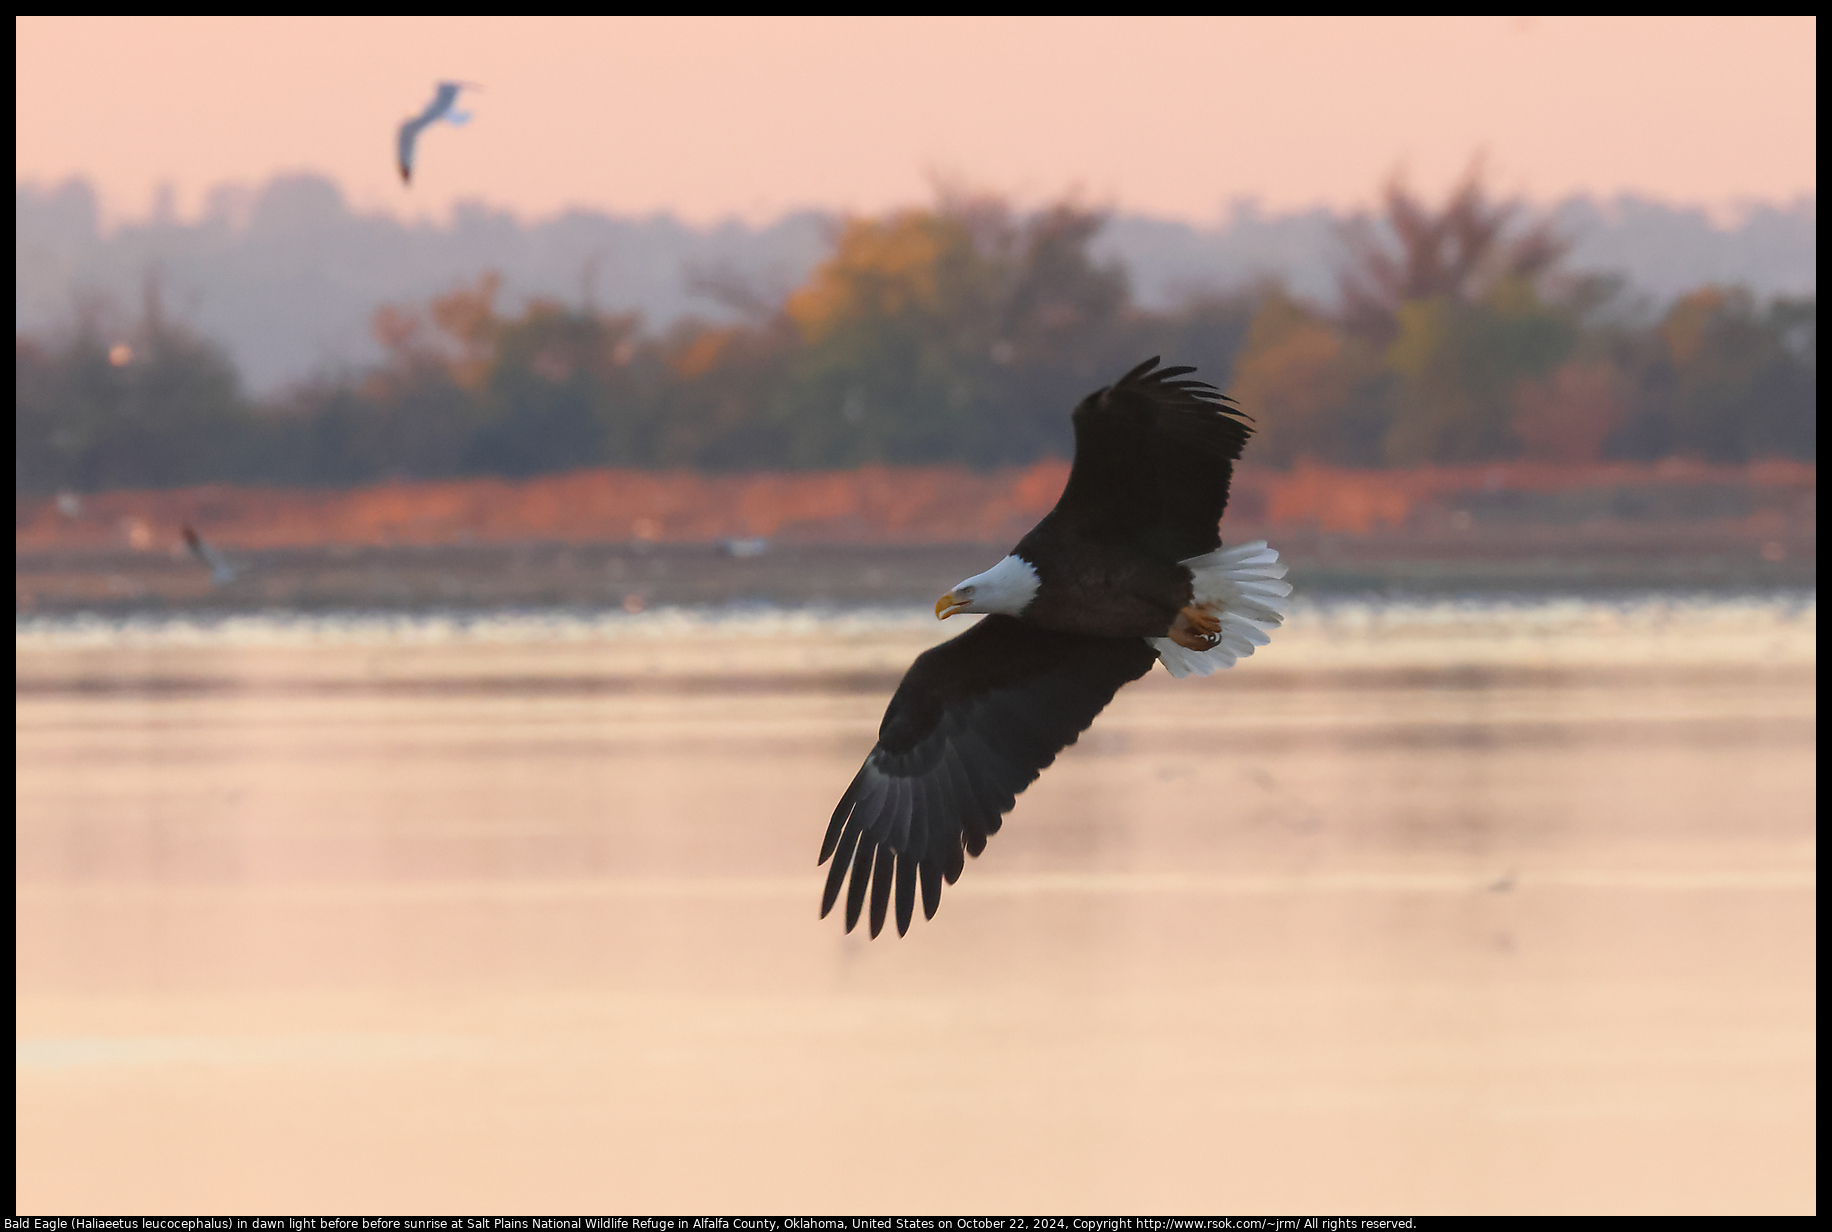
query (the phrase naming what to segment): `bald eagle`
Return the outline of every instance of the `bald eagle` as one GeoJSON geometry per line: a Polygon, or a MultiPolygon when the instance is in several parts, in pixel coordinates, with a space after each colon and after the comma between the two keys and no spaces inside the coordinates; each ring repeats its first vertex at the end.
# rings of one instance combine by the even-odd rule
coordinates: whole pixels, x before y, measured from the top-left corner
{"type": "Polygon", "coordinates": [[[1163,368],[1155,357],[1084,399],[1071,415],[1077,447],[1066,487],[1054,508],[995,566],[954,586],[936,605],[937,617],[984,612],[972,629],[918,656],[889,703],[875,745],[832,814],[817,863],[832,862],[821,903],[824,918],[846,888],[846,930],[857,926],[869,890],[871,936],[881,932],[894,893],[898,934],[908,931],[919,887],[925,918],[933,918],[943,885],[959,878],[967,855],[979,856],[1022,790],[1085,730],[1120,688],[1161,663],[1173,677],[1210,674],[1253,652],[1283,620],[1286,567],[1263,541],[1224,549],[1218,532],[1235,463],[1251,430],[1241,411],[1189,367],[1163,368]]]}

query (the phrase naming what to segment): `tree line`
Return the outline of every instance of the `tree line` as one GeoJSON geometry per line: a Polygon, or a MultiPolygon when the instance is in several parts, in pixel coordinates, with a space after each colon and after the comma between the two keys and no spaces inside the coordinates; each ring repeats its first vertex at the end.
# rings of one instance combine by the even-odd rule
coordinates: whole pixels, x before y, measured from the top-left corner
{"type": "Polygon", "coordinates": [[[1175,310],[1147,311],[1133,302],[1124,270],[1090,253],[1103,216],[1068,203],[1026,214],[988,197],[943,194],[933,205],[839,224],[829,256],[785,299],[767,297],[735,275],[703,271],[702,287],[736,312],[736,325],[689,321],[656,333],[635,316],[539,298],[509,308],[493,275],[422,305],[386,305],[373,318],[386,359],[366,371],[332,372],[269,400],[249,399],[224,351],[174,319],[150,288],[133,329],[115,337],[92,310],[58,338],[16,337],[17,493],[230,482],[332,485],[483,474],[522,476],[592,466],[734,470],[951,463],[985,469],[1073,451],[1068,412],[1080,397],[1150,354],[1191,365],[1232,394],[1259,426],[1253,461],[1283,467],[1304,459],[1369,468],[1527,458],[1575,463],[1685,455],[1720,461],[1816,456],[1816,299],[1757,300],[1739,288],[1702,286],[1657,314],[1636,314],[1623,286],[1566,269],[1567,242],[1517,203],[1492,200],[1474,173],[1438,206],[1396,184],[1350,235],[1336,306],[1306,302],[1275,282],[1190,298],[1175,310]]]}

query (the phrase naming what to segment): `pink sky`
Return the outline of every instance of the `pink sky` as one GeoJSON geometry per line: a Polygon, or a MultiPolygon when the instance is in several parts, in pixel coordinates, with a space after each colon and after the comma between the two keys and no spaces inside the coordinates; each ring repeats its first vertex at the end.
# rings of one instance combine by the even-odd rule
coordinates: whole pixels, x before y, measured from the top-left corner
{"type": "Polygon", "coordinates": [[[435,216],[472,197],[534,217],[577,205],[624,213],[670,210],[699,222],[733,214],[758,220],[800,205],[868,211],[926,199],[936,172],[1033,202],[1074,189],[1093,202],[1199,222],[1214,221],[1231,199],[1258,196],[1268,208],[1366,203],[1383,176],[1402,166],[1420,188],[1438,192],[1481,150],[1497,187],[1545,202],[1575,192],[1630,192],[1721,208],[1752,199],[1788,199],[1817,190],[1815,18],[1175,18],[1164,19],[376,18],[17,18],[17,178],[45,183],[81,174],[96,184],[111,215],[143,215],[159,183],[173,186],[181,214],[195,212],[209,187],[306,169],[336,177],[359,206],[435,216]],[[429,130],[412,191],[400,187],[390,164],[394,126],[425,103],[441,77],[483,82],[469,127],[429,130]]]}

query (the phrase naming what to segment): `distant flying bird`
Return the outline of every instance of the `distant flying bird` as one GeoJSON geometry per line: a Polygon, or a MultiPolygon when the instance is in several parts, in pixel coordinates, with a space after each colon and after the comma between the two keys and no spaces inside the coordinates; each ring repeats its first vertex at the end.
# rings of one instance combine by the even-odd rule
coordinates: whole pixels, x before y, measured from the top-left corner
{"type": "Polygon", "coordinates": [[[185,524],[182,529],[184,540],[192,556],[211,570],[212,584],[221,586],[234,581],[238,572],[224,560],[222,556],[189,525],[185,524]]]}
{"type": "Polygon", "coordinates": [[[919,884],[925,918],[936,911],[943,885],[959,878],[967,855],[978,857],[1022,791],[1087,727],[1121,687],[1161,662],[1172,676],[1207,675],[1252,653],[1284,619],[1286,567],[1263,541],[1223,549],[1218,530],[1236,461],[1251,431],[1242,413],[1208,383],[1182,378],[1190,367],[1157,368],[1156,357],[1083,400],[1072,415],[1077,447],[1067,484],[1055,508],[993,567],[958,584],[936,604],[936,614],[988,613],[967,632],[918,656],[889,703],[875,746],[833,813],[817,862],[833,861],[821,901],[824,918],[847,886],[846,929],[852,931],[870,892],[870,933],[881,932],[894,891],[898,934],[908,931],[919,884]]]}
{"type": "Polygon", "coordinates": [[[460,90],[481,88],[467,82],[438,82],[434,98],[419,115],[403,121],[398,131],[398,168],[404,184],[410,184],[417,138],[422,129],[441,120],[460,126],[470,121],[471,114],[453,110],[460,90]]]}

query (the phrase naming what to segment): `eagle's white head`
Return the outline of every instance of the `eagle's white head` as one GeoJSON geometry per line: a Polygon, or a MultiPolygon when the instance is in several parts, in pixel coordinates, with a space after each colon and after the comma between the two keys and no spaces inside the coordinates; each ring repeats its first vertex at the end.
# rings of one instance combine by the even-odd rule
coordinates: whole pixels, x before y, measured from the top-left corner
{"type": "Polygon", "coordinates": [[[939,620],[960,613],[996,613],[1017,616],[1029,605],[1041,584],[1035,569],[1030,563],[1014,555],[1008,555],[988,570],[964,580],[937,601],[935,612],[939,620]]]}

